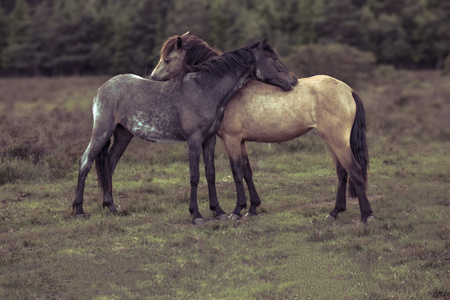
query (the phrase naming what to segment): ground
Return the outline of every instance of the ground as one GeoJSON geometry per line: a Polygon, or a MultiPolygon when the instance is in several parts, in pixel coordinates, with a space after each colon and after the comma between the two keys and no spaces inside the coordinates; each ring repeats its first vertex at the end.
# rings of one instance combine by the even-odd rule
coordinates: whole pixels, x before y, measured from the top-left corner
{"type": "MultiPolygon", "coordinates": [[[[375,214],[367,225],[361,224],[358,201],[349,197],[347,210],[334,219],[325,217],[333,208],[337,189],[335,172],[325,145],[317,132],[311,132],[301,138],[282,144],[248,144],[256,184],[262,201],[260,216],[236,221],[215,221],[208,208],[206,181],[203,174],[199,189],[199,206],[207,221],[205,226],[192,226],[189,214],[189,176],[186,144],[151,144],[135,139],[118,165],[113,181],[114,195],[119,214],[114,216],[101,206],[102,201],[94,170],[89,174],[85,196],[86,219],[75,219],[71,207],[75,191],[78,161],[88,143],[92,121],[91,105],[96,89],[108,78],[92,77],[45,79],[0,79],[0,128],[2,132],[0,145],[0,299],[54,298],[67,299],[181,298],[258,299],[372,299],[450,298],[450,252],[448,215],[450,202],[450,134],[448,116],[450,112],[450,86],[447,79],[436,72],[405,72],[386,69],[378,82],[358,86],[356,90],[366,106],[370,160],[368,197],[375,214]]],[[[217,189],[221,207],[231,214],[235,204],[235,191],[227,156],[219,139],[216,151],[217,189]]]]}

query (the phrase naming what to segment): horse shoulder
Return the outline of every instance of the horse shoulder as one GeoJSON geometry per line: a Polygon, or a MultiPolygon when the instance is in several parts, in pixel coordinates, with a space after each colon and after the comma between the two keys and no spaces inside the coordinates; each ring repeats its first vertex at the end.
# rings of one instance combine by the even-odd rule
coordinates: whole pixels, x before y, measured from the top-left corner
{"type": "Polygon", "coordinates": [[[224,110],[224,114],[222,122],[217,133],[221,138],[227,135],[234,135],[238,134],[242,132],[243,124],[243,102],[244,100],[241,91],[232,98],[227,105],[224,110]]]}

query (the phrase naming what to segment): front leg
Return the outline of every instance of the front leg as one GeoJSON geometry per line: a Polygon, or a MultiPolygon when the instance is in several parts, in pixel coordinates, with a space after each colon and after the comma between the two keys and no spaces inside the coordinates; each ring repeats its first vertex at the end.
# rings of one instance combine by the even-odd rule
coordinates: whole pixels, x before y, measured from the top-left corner
{"type": "Polygon", "coordinates": [[[241,141],[241,151],[243,170],[244,174],[244,178],[247,184],[249,192],[251,205],[247,214],[247,215],[252,216],[259,215],[257,208],[261,203],[261,201],[255,187],[253,180],[253,175],[248,156],[245,145],[245,141],[241,141]]]}
{"type": "Polygon", "coordinates": [[[216,135],[213,135],[204,142],[202,146],[203,150],[203,155],[205,166],[205,172],[207,180],[209,197],[210,208],[214,213],[216,219],[221,220],[226,220],[227,218],[225,211],[220,207],[218,202],[215,184],[215,176],[214,153],[216,141],[216,135]]]}
{"type": "Polygon", "coordinates": [[[227,152],[229,157],[231,167],[236,189],[237,199],[236,206],[233,212],[230,216],[230,218],[235,219],[241,219],[241,211],[247,207],[244,187],[243,182],[243,170],[240,145],[241,141],[239,136],[224,135],[222,138],[227,152]]]}
{"type": "Polygon", "coordinates": [[[189,210],[191,214],[194,225],[200,225],[204,224],[203,218],[199,211],[197,199],[197,191],[199,180],[199,161],[201,149],[201,143],[194,139],[190,139],[192,140],[188,140],[188,155],[189,159],[190,181],[191,190],[189,210]]]}

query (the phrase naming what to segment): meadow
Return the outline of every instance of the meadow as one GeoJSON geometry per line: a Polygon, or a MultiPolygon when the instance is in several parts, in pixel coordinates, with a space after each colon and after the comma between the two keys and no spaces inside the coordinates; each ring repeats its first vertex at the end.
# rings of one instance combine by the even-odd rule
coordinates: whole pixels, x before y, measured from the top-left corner
{"type": "MultiPolygon", "coordinates": [[[[120,161],[113,179],[113,191],[119,214],[113,215],[101,207],[101,195],[93,169],[88,177],[85,194],[86,219],[74,218],[72,208],[79,160],[89,141],[92,122],[91,103],[97,89],[108,77],[79,77],[0,79],[0,299],[318,299],[450,299],[450,287],[450,79],[434,71],[397,71],[388,67],[378,67],[370,81],[362,80],[354,87],[366,107],[370,161],[368,198],[375,213],[367,225],[361,223],[357,199],[348,198],[348,209],[336,219],[324,218],[333,209],[337,186],[337,179],[325,145],[318,133],[313,131],[293,141],[277,144],[250,143],[247,147],[254,171],[255,182],[262,200],[259,216],[236,221],[215,221],[208,207],[206,181],[203,174],[199,188],[199,205],[207,223],[203,226],[192,226],[188,210],[190,186],[186,144],[153,144],[134,139],[120,161]]],[[[217,194],[222,207],[230,214],[236,202],[234,183],[222,142],[218,140],[216,151],[217,194]]]]}

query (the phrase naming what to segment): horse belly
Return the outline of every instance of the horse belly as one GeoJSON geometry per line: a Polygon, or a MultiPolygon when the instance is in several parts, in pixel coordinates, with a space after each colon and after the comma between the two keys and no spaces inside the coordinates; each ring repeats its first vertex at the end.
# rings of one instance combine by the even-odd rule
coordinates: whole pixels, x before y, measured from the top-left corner
{"type": "Polygon", "coordinates": [[[253,122],[244,122],[243,139],[248,141],[263,142],[271,143],[288,141],[300,136],[310,131],[313,127],[295,119],[289,118],[285,119],[267,118],[268,119],[252,120],[253,122]]]}
{"type": "Polygon", "coordinates": [[[124,120],[122,125],[126,128],[135,136],[147,141],[159,143],[175,142],[186,141],[181,133],[181,129],[177,126],[176,122],[171,122],[170,119],[164,118],[164,116],[154,117],[150,117],[146,114],[141,112],[135,114],[135,115],[124,120]]]}
{"type": "Polygon", "coordinates": [[[312,107],[310,103],[301,101],[295,91],[288,93],[275,89],[271,89],[269,93],[258,90],[253,93],[243,93],[241,98],[235,99],[231,107],[227,106],[223,123],[227,126],[234,126],[231,124],[240,124],[243,139],[248,141],[267,142],[278,142],[287,141],[297,137],[311,130],[315,125],[312,107]]]}

